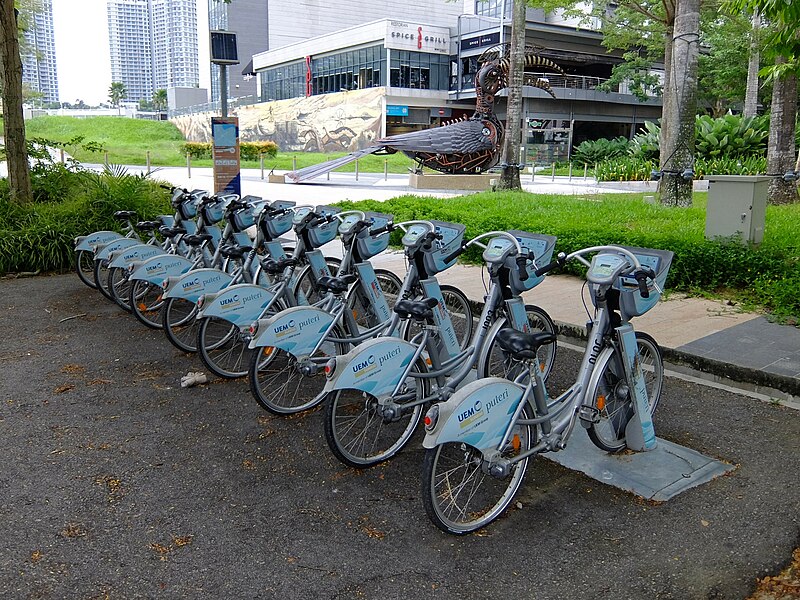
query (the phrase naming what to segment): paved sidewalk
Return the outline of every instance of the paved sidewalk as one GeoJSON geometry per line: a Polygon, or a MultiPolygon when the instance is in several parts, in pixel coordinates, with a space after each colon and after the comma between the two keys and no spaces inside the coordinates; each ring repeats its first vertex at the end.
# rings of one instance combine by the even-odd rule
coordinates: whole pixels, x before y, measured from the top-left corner
{"type": "MultiPolygon", "coordinates": [[[[758,314],[742,312],[738,307],[719,302],[670,294],[668,298],[635,322],[636,327],[653,335],[665,350],[668,361],[685,365],[721,382],[726,382],[800,406],[800,328],[774,324],[758,314]]],[[[243,194],[255,194],[272,200],[281,199],[292,200],[300,204],[323,204],[341,201],[369,199],[384,200],[405,194],[439,197],[450,197],[470,192],[455,190],[446,192],[420,190],[409,188],[407,175],[362,173],[357,182],[353,173],[331,173],[329,180],[322,177],[305,184],[275,184],[261,178],[260,169],[244,169],[242,173],[243,194]]],[[[544,308],[566,333],[579,336],[589,318],[580,299],[583,280],[559,275],[547,277],[544,282],[525,295],[525,299],[544,308]]],[[[523,187],[529,192],[580,196],[612,192],[648,195],[655,191],[653,182],[598,183],[582,176],[553,178],[546,174],[537,174],[532,183],[529,175],[522,178],[523,187]]],[[[457,265],[440,275],[441,282],[458,286],[473,300],[480,302],[485,295],[479,267],[457,265]]],[[[154,176],[188,188],[213,189],[211,168],[192,169],[190,179],[186,168],[169,167],[154,169],[154,176]]],[[[404,267],[402,253],[387,253],[375,259],[376,264],[402,273],[404,267]]],[[[143,167],[127,167],[131,173],[140,172],[143,167]]],[[[591,305],[587,293],[583,292],[585,303],[591,305]]],[[[707,182],[698,182],[700,188],[707,182]]]]}

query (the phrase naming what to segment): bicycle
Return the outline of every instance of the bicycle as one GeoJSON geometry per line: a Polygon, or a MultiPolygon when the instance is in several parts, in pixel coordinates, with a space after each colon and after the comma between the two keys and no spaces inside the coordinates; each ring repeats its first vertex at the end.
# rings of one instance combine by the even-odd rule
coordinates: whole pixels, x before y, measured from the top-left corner
{"type": "MultiPolygon", "coordinates": [[[[262,408],[274,414],[288,415],[312,408],[324,399],[322,389],[326,380],[318,377],[330,356],[341,355],[357,344],[380,335],[389,336],[399,334],[400,317],[392,313],[390,307],[397,298],[414,297],[420,294],[420,277],[428,279],[427,270],[420,255],[425,247],[430,246],[445,224],[420,221],[392,224],[389,215],[348,211],[338,229],[346,250],[337,277],[319,280],[318,284],[329,293],[314,306],[289,308],[268,319],[257,321],[247,330],[251,339],[249,347],[253,352],[248,375],[251,392],[262,408]],[[405,250],[410,265],[403,282],[391,272],[373,268],[368,259],[387,249],[390,231],[400,228],[407,232],[409,227],[428,227],[428,232],[421,236],[409,237],[405,250]]],[[[469,300],[453,286],[442,286],[442,294],[446,304],[460,311],[465,325],[455,328],[461,348],[467,344],[471,335],[472,315],[469,300]]]]}
{"type": "MultiPolygon", "coordinates": [[[[556,237],[515,231],[513,235],[507,232],[488,232],[448,250],[440,259],[446,263],[452,261],[470,245],[484,247],[483,258],[489,269],[491,283],[475,336],[470,345],[462,349],[450,339],[448,318],[436,280],[430,279],[421,282],[424,293],[423,300],[401,300],[393,309],[400,317],[418,323],[422,330],[409,341],[383,337],[365,342],[343,357],[332,358],[327,365],[325,435],[330,449],[341,462],[356,468],[365,468],[390,459],[409,442],[420,419],[425,405],[446,400],[478,365],[478,378],[488,374],[498,332],[509,326],[528,332],[533,328],[555,334],[555,324],[542,308],[525,305],[519,295],[520,289],[535,287],[544,277],[531,274],[537,261],[550,261],[556,237]],[[479,241],[490,237],[488,245],[479,241]]],[[[555,355],[555,348],[538,355],[540,370],[545,378],[551,370],[555,355]]]]}
{"type": "Polygon", "coordinates": [[[564,449],[577,422],[587,429],[591,440],[601,449],[614,453],[628,446],[643,450],[656,444],[651,417],[659,402],[663,383],[663,362],[659,346],[650,336],[635,332],[629,320],[650,310],[658,301],[673,255],[669,251],[613,246],[596,246],[576,251],[537,270],[540,275],[574,258],[588,266],[587,279],[596,314],[575,383],[556,399],[549,398],[544,380],[536,364],[536,351],[556,340],[552,333],[523,333],[509,329],[499,332],[498,343],[518,360],[527,364],[527,374],[519,374],[514,382],[489,376],[465,386],[444,403],[434,405],[426,412],[422,484],[422,498],[427,515],[437,527],[451,534],[467,534],[491,523],[510,505],[522,482],[529,458],[539,453],[564,449]],[[591,263],[584,257],[593,253],[591,263]]]}

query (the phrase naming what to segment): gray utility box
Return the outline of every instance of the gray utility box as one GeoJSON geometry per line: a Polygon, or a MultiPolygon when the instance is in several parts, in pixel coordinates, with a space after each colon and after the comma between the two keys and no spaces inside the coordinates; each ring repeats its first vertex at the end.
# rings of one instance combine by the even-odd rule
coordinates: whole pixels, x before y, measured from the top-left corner
{"type": "Polygon", "coordinates": [[[760,244],[763,240],[765,223],[765,214],[769,184],[772,178],[764,176],[708,175],[709,188],[705,229],[706,239],[738,237],[744,243],[760,244]]]}

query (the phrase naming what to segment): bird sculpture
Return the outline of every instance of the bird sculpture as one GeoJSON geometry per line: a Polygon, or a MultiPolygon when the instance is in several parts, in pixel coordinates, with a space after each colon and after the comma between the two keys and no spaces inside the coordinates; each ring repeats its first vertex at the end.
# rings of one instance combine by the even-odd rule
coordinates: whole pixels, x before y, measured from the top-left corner
{"type": "MultiPolygon", "coordinates": [[[[292,181],[300,182],[319,176],[368,154],[390,154],[400,151],[413,159],[420,168],[427,167],[444,173],[459,174],[479,173],[493,167],[499,161],[505,128],[494,112],[494,101],[496,93],[508,86],[510,61],[507,57],[508,45],[489,48],[478,58],[479,68],[475,78],[476,106],[474,114],[470,117],[448,122],[438,127],[391,136],[376,140],[376,144],[349,154],[343,157],[294,171],[286,174],[292,181]]],[[[545,69],[565,75],[564,71],[554,62],[539,55],[534,47],[525,47],[525,68],[545,69]]],[[[556,98],[548,80],[531,73],[523,73],[523,84],[539,88],[556,98]]]]}

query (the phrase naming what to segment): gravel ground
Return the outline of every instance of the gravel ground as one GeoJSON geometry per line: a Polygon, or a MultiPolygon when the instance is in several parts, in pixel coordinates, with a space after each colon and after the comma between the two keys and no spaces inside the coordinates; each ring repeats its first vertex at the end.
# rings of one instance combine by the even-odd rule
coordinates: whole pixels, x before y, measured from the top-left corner
{"type": "MultiPolygon", "coordinates": [[[[659,435],[739,466],[733,473],[656,505],[543,460],[533,462],[518,498],[520,506],[478,534],[457,538],[438,532],[425,516],[420,499],[421,435],[392,462],[362,473],[346,468],[331,455],[324,440],[320,410],[289,419],[273,418],[259,409],[243,381],[215,382],[184,390],[178,384],[185,372],[203,370],[198,358],[175,351],[158,331],[148,330],[71,275],[0,281],[0,456],[0,598],[495,598],[742,599],[752,592],[756,578],[779,571],[800,540],[800,413],[669,378],[656,422],[659,435]]],[[[577,365],[577,354],[561,350],[554,377],[556,387],[564,385],[577,365]]]]}

